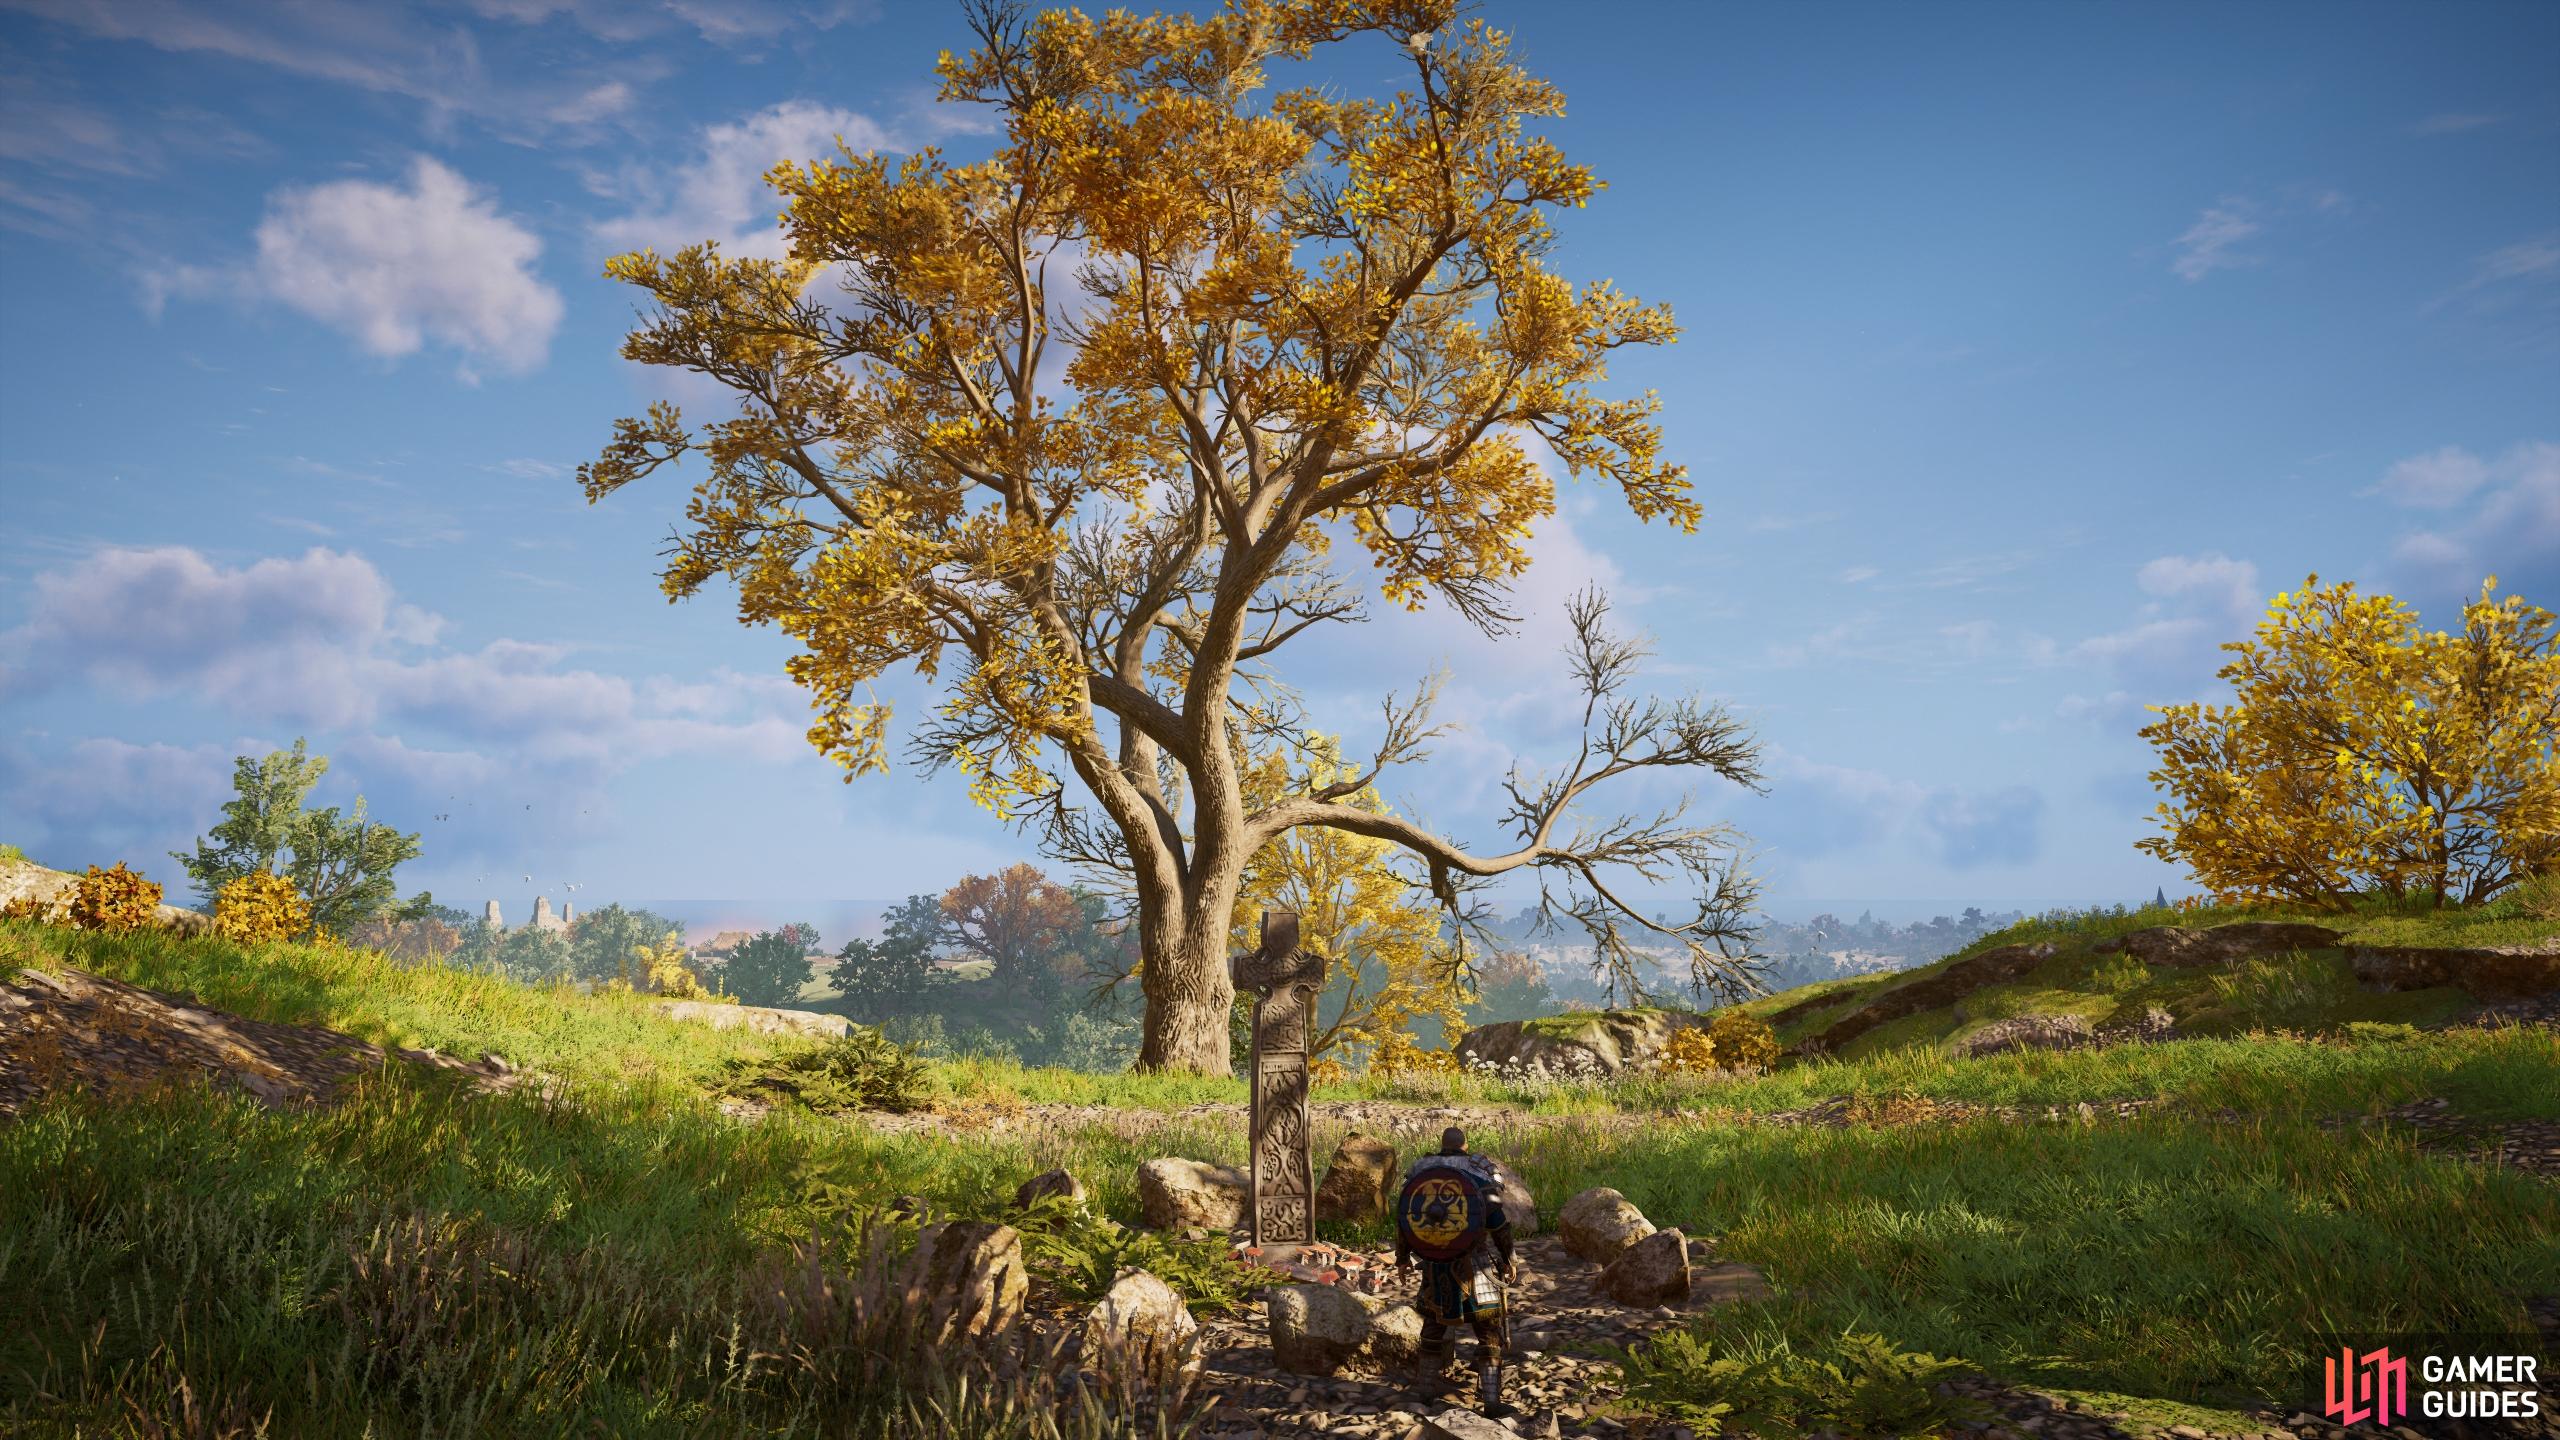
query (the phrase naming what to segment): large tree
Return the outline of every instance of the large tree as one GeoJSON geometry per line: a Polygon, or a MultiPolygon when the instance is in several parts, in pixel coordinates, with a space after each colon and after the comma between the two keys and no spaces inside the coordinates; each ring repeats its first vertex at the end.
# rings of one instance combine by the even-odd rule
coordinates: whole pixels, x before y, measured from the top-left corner
{"type": "Polygon", "coordinates": [[[986,959],[998,994],[1037,1003],[1054,999],[1066,983],[1083,975],[1084,959],[1074,948],[1087,926],[1083,903],[1073,891],[1048,879],[1037,867],[1021,862],[994,875],[967,875],[944,893],[939,902],[944,924],[940,940],[958,952],[986,959]]]}
{"type": "Polygon", "coordinates": [[[1663,459],[1654,397],[1601,398],[1611,352],[1671,341],[1673,320],[1602,281],[1577,288],[1552,268],[1551,211],[1582,206],[1601,186],[1531,128],[1562,113],[1561,93],[1514,62],[1502,33],[1455,18],[1456,0],[1233,0],[1212,17],[1039,13],[991,0],[969,8],[978,46],[940,64],[943,98],[990,107],[998,138],[983,163],[859,154],[777,167],[787,258],[731,259],[711,244],[615,257],[606,269],[655,301],[622,353],[703,374],[735,391],[741,411],[694,434],[671,403],[624,421],[579,481],[593,501],[698,448],[707,463],[662,579],[672,600],[725,573],[737,584],[742,622],[777,625],[802,645],[787,669],[813,695],[812,743],[854,775],[886,767],[890,715],[871,682],[903,665],[940,687],[940,706],[911,739],[923,766],[957,765],[983,805],[1043,828],[1052,855],[1127,873],[1142,952],[1144,1067],[1227,1071],[1228,942],[1245,867],[1265,844],[1302,827],[1380,838],[1414,856],[1444,905],[1484,878],[1534,870],[1549,912],[1581,921],[1605,962],[1633,977],[1636,939],[1685,947],[1702,982],[1746,985],[1748,884],[1725,827],[1690,823],[1681,805],[1635,818],[1586,813],[1592,788],[1637,770],[1704,771],[1756,785],[1756,747],[1721,708],[1628,693],[1639,649],[1609,632],[1597,597],[1576,608],[1570,668],[1584,701],[1585,739],[1565,766],[1512,776],[1509,842],[1475,850],[1412,819],[1345,803],[1384,769],[1427,750],[1429,687],[1398,703],[1359,773],[1247,804],[1243,771],[1305,721],[1270,666],[1310,628],[1364,619],[1362,592],[1328,565],[1336,543],[1365,550],[1385,599],[1412,610],[1434,600],[1497,632],[1534,523],[1555,510],[1553,463],[1616,488],[1636,515],[1692,530],[1701,516],[1682,468],[1663,459]],[[1628,888],[1672,881],[1698,892],[1686,919],[1647,920],[1628,888]],[[1411,77],[1391,98],[1346,91],[1384,58],[1411,77]],[[1275,63],[1312,83],[1269,94],[1275,63]]]}

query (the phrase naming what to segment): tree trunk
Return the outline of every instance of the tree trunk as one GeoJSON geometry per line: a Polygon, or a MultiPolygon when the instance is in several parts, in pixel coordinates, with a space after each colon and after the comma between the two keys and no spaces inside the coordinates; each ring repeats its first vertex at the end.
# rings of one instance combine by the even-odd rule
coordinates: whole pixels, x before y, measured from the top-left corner
{"type": "Polygon", "coordinates": [[[1151,932],[1144,937],[1142,981],[1146,1002],[1138,1067],[1141,1071],[1170,1071],[1214,1075],[1232,1075],[1229,1017],[1235,992],[1228,966],[1226,913],[1218,915],[1213,925],[1199,911],[1191,911],[1177,932],[1151,932]]]}

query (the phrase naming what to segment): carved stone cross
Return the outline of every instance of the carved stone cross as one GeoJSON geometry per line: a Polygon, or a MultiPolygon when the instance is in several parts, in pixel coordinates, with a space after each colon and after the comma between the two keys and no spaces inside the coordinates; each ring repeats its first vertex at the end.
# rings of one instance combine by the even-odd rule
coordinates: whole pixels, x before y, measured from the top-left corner
{"type": "Polygon", "coordinates": [[[1324,955],[1298,949],[1298,916],[1291,911],[1265,911],[1258,950],[1229,961],[1236,988],[1256,992],[1249,1072],[1250,1223],[1252,1243],[1265,1248],[1312,1243],[1313,1180],[1308,1107],[1308,1049],[1313,1012],[1324,982],[1324,955]]]}

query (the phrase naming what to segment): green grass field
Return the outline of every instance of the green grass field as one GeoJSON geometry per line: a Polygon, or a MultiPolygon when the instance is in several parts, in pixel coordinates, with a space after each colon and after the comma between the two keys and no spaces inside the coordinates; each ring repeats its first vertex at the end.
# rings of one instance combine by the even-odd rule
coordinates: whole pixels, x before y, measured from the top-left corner
{"type": "MultiPolygon", "coordinates": [[[[0,1330],[0,1432],[65,1437],[147,1429],[361,1435],[370,1416],[403,1434],[740,1435],[893,1432],[1033,1437],[1065,1410],[1039,1392],[978,1387],[964,1405],[947,1377],[823,1362],[799,1342],[854,1324],[782,1280],[793,1245],[849,1276],[867,1253],[858,1218],[899,1193],[991,1217],[1025,1175],[1063,1163],[1086,1180],[1105,1214],[1135,1221],[1134,1167],[1158,1153],[1240,1161],[1240,1128],[1172,1117],[1136,1140],[1075,1115],[991,1137],[896,1133],[787,1108],[749,1125],[722,1116],[707,1093],[727,1065],[776,1054],[772,1040],[667,1021],[642,1002],[393,964],[359,951],[76,932],[0,921],[0,963],[78,967],[251,1015],[474,1057],[488,1050],[566,1081],[559,1096],[477,1094],[444,1077],[395,1066],[323,1112],[270,1112],[237,1095],[181,1089],[123,1102],[63,1097],[0,1129],[0,1288],[31,1321],[0,1330]]],[[[1773,1298],[1718,1311],[1702,1343],[1822,1351],[1850,1332],[2112,1405],[2229,1407],[2278,1400],[2325,1325],[2341,1317],[2407,1330],[2513,1330],[2529,1297],[2560,1293],[2560,1186],[2416,1147],[2402,1130],[2317,1123],[2437,1095],[2475,1119],[2560,1119],[2560,1047],[2547,1029],[2444,1030],[2365,1024],[2310,1039],[2268,1031],[2095,1050],[1958,1059],[1930,1044],[1744,1078],[1640,1078],[1609,1086],[1361,1077],[1316,1099],[1470,1100],[1517,1113],[1480,1130],[1479,1145],[1513,1161],[1548,1206],[1600,1183],[1770,1274],[1773,1298]],[[2130,1097],[2167,1102],[2139,1118],[2091,1123],[1772,1127],[1751,1118],[1838,1097],[2034,1106],[2130,1097]]],[[[928,1087],[947,1106],[1047,1103],[1158,1111],[1243,1097],[1234,1080],[1087,1075],[968,1060],[932,1067],[928,1087]]],[[[1669,1346],[1640,1389],[1668,1411],[1699,1401],[1702,1372],[1669,1346]]],[[[1154,1254],[1212,1304],[1222,1282],[1211,1254],[1154,1254]]],[[[1043,1254],[1034,1262],[1072,1294],[1113,1261],[1043,1254]]],[[[2288,992],[2271,983],[2229,998],[2245,1007],[2288,992]]]]}

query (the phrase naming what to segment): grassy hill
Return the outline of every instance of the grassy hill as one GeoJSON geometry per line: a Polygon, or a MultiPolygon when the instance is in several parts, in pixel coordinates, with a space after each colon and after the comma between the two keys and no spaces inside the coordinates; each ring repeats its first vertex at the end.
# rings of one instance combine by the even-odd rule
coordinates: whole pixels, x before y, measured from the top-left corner
{"type": "MultiPolygon", "coordinates": [[[[1155,1154],[1241,1160],[1242,1125],[1183,1108],[1244,1097],[1236,1080],[1082,1075],[982,1062],[930,1066],[923,1087],[941,1128],[898,1129],[786,1107],[746,1124],[719,1109],[718,1092],[799,1052],[791,1042],[671,1022],[639,998],[536,989],[333,947],[266,946],[0,922],[0,966],[93,973],[238,1014],[474,1059],[489,1051],[557,1083],[488,1094],[447,1072],[395,1064],[345,1087],[334,1106],[270,1108],[241,1093],[192,1085],[106,1097],[63,1092],[0,1124],[0,1285],[33,1321],[0,1329],[0,1432],[33,1435],[297,1433],[732,1435],[907,1432],[1034,1437],[1056,1397],[978,1388],[975,1410],[919,1418],[954,1395],[941,1378],[848,1363],[864,1337],[787,1276],[859,1273],[869,1244],[857,1218],[907,1193],[950,1213],[998,1216],[1018,1180],[1060,1163],[1084,1177],[1106,1215],[1135,1222],[1134,1166],[1155,1154]],[[1062,1107],[1032,1124],[972,1128],[1033,1103],[1062,1107]]],[[[2192,1419],[2270,1403],[2297,1409],[2296,1370],[2338,1316],[2393,1329],[2513,1333],[2560,1284],[2560,1186],[2485,1149],[2501,1128],[2560,1122],[2560,1045],[2548,1027],[2415,1029],[2416,1007],[2345,1024],[2356,996],[2280,986],[2180,997],[2194,975],[2135,974],[2088,947],[2151,916],[2056,917],[1984,944],[2053,939],[2055,959],[2014,983],[2021,1004],[2093,1005],[2166,995],[2199,1039],[1961,1059],[1944,1044],[1982,1016],[1933,1015],[1898,1039],[1749,1078],[1639,1076],[1579,1086],[1460,1077],[1358,1077],[1316,1101],[1480,1105],[1479,1144],[1513,1161],[1547,1206],[1604,1183],[1777,1283],[1640,1369],[1641,1409],[1666,1414],[1719,1393],[1695,1345],[1829,1355],[1852,1330],[2119,1412],[2192,1419]],[[2428,1136],[2390,1117],[2423,1100],[2475,1130],[2428,1136]]],[[[2534,940],[2560,929],[2533,916],[2358,918],[2391,942],[2534,940]]],[[[1238,1302],[1213,1245],[1149,1252],[1205,1308],[1238,1302]]],[[[1034,1243],[1038,1294],[1065,1307],[1090,1299],[1092,1260],[1034,1243]]],[[[1320,1156],[1351,1122],[1320,1123],[1320,1156]]],[[[1820,994],[1756,1001],[1772,1013],[1820,994]]]]}

